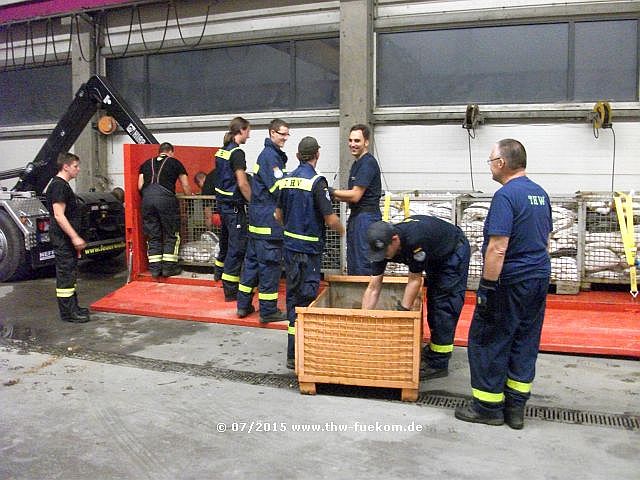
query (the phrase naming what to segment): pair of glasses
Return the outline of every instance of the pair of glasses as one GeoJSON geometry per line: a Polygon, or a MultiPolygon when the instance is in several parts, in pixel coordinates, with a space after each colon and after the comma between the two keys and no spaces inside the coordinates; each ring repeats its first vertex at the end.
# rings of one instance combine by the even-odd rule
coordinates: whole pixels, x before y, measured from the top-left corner
{"type": "Polygon", "coordinates": [[[486,164],[490,164],[494,161],[501,159],[501,157],[494,157],[496,158],[491,158],[486,161],[488,163],[486,164]]]}
{"type": "Polygon", "coordinates": [[[280,132],[276,131],[275,133],[284,137],[286,137],[290,136],[290,133],[288,132],[280,132]]]}

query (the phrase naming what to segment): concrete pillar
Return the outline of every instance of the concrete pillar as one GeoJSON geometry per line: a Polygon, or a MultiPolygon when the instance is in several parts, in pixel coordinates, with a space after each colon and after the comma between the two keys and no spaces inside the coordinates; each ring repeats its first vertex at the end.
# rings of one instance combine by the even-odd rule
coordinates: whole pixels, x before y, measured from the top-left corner
{"type": "Polygon", "coordinates": [[[357,123],[369,124],[372,116],[373,100],[373,13],[374,9],[373,0],[341,0],[340,6],[340,145],[339,179],[341,188],[347,188],[349,170],[353,160],[348,148],[349,127],[357,123]]]}
{"type": "MultiPolygon", "coordinates": [[[[98,153],[98,133],[88,124],[78,138],[73,147],[73,152],[81,158],[81,171],[76,180],[76,191],[81,192],[86,192],[93,188],[100,191],[106,188],[101,178],[106,178],[106,161],[101,162],[98,153]]],[[[92,24],[80,18],[77,22],[73,21],[73,32],[71,45],[72,51],[71,55],[72,61],[72,95],[96,72],[94,30],[92,24]]],[[[95,116],[92,122],[96,121],[95,116]]]]}

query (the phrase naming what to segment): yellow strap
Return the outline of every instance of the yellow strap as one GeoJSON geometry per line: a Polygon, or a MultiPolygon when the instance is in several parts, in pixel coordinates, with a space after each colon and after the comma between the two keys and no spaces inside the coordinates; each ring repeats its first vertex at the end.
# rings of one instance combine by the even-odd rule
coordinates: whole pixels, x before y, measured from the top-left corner
{"type": "Polygon", "coordinates": [[[162,260],[162,255],[152,255],[148,256],[148,262],[150,263],[154,263],[161,262],[162,260]]]}
{"type": "Polygon", "coordinates": [[[500,403],[504,401],[504,393],[496,393],[486,392],[478,389],[472,388],[473,397],[481,401],[489,403],[500,403]]]}
{"type": "Polygon", "coordinates": [[[506,386],[513,390],[523,393],[528,393],[531,391],[532,387],[532,383],[521,382],[508,378],[506,384],[506,386]]]}
{"type": "Polygon", "coordinates": [[[248,230],[252,233],[263,235],[270,235],[271,233],[271,228],[269,227],[258,227],[250,225],[249,224],[248,230]]]}
{"type": "Polygon", "coordinates": [[[179,255],[169,254],[163,254],[162,257],[162,261],[165,262],[178,262],[179,257],[177,256],[179,255]]]}
{"type": "Polygon", "coordinates": [[[239,286],[239,291],[243,292],[244,293],[251,294],[253,290],[254,287],[247,286],[240,283],[239,286]]]}
{"type": "Polygon", "coordinates": [[[386,191],[384,199],[384,206],[383,211],[382,220],[389,223],[390,211],[391,197],[391,193],[386,191]]]}
{"type": "Polygon", "coordinates": [[[254,174],[257,174],[259,172],[260,166],[256,163],[255,165],[254,163],[253,170],[254,174]]]}
{"type": "Polygon", "coordinates": [[[429,349],[435,352],[442,353],[449,353],[453,351],[454,346],[453,344],[447,345],[440,345],[432,343],[429,344],[429,349]]]}
{"type": "Polygon", "coordinates": [[[405,219],[409,217],[411,215],[410,210],[410,199],[409,195],[404,195],[403,199],[404,213],[404,217],[405,219]]]}
{"type": "Polygon", "coordinates": [[[214,262],[215,266],[222,268],[224,267],[224,262],[219,261],[221,260],[215,259],[214,262]]]}
{"type": "Polygon", "coordinates": [[[614,199],[618,221],[623,242],[626,260],[630,268],[630,293],[634,299],[638,295],[637,276],[635,261],[636,249],[634,236],[633,213],[633,204],[632,195],[618,192],[614,199]]]}
{"type": "Polygon", "coordinates": [[[295,326],[289,326],[288,329],[288,334],[291,335],[295,335],[295,326]]]}
{"type": "Polygon", "coordinates": [[[284,235],[289,237],[294,238],[301,240],[313,242],[318,242],[320,238],[312,236],[308,236],[292,233],[294,232],[284,231],[284,235]]]}
{"type": "Polygon", "coordinates": [[[259,292],[258,297],[261,300],[277,300],[278,298],[278,292],[272,293],[265,293],[259,292]]]}

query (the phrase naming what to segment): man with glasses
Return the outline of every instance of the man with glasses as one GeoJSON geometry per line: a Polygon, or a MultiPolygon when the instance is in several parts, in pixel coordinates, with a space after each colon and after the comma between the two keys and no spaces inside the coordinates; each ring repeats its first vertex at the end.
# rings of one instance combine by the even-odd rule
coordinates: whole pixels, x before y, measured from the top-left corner
{"type": "Polygon", "coordinates": [[[349,275],[371,275],[371,264],[368,258],[367,230],[370,225],[377,221],[381,220],[380,201],[382,194],[380,169],[376,159],[368,151],[369,146],[370,130],[366,125],[358,124],[351,127],[349,138],[349,149],[355,160],[350,170],[347,190],[331,190],[332,197],[340,201],[348,202],[350,207],[350,214],[347,225],[347,271],[349,275]]]}
{"type": "Polygon", "coordinates": [[[254,288],[258,286],[258,294],[260,310],[260,322],[264,323],[288,320],[286,315],[277,308],[278,291],[281,268],[283,236],[283,228],[276,220],[274,215],[279,201],[279,181],[285,176],[287,157],[283,148],[290,135],[288,123],[281,119],[273,119],[269,126],[269,137],[265,139],[264,147],[255,164],[251,187],[252,195],[249,207],[249,241],[240,280],[237,305],[237,316],[243,318],[255,311],[252,302],[254,288]]]}
{"type": "Polygon", "coordinates": [[[501,426],[505,421],[513,429],[523,429],[525,404],[530,396],[545,310],[550,274],[550,260],[547,249],[552,226],[551,206],[548,194],[526,176],[526,150],[518,140],[504,139],[495,144],[488,160],[493,179],[502,185],[493,197],[483,231],[484,242],[483,246],[484,266],[477,294],[477,301],[469,333],[468,351],[473,399],[469,405],[455,409],[455,417],[463,421],[501,426]]]}

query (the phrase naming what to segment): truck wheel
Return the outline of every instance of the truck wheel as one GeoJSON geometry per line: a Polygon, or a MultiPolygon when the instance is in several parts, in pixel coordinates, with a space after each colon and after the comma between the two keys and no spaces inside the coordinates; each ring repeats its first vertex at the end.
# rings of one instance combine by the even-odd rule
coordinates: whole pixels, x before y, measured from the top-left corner
{"type": "Polygon", "coordinates": [[[27,261],[23,235],[8,215],[4,212],[0,210],[0,282],[11,280],[16,280],[22,277],[31,270],[27,261]]]}

